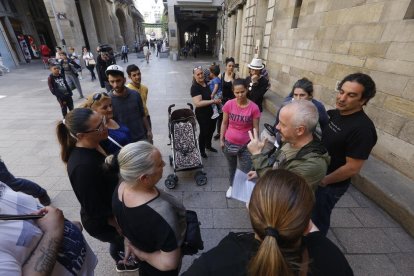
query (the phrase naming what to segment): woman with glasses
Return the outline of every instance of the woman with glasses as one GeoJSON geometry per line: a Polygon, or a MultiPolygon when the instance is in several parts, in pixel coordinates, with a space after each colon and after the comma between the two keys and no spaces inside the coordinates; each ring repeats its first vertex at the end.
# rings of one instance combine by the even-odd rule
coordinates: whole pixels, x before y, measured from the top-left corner
{"type": "MultiPolygon", "coordinates": [[[[223,107],[224,105],[227,101],[235,98],[233,91],[233,82],[237,77],[236,78],[236,73],[234,72],[235,66],[235,61],[233,57],[230,57],[225,59],[225,72],[222,73],[220,77],[222,86],[222,103],[223,107]]],[[[218,140],[220,137],[220,131],[223,118],[223,114],[221,113],[217,120],[217,124],[216,129],[217,129],[217,133],[214,137],[215,140],[218,140]]]]}
{"type": "Polygon", "coordinates": [[[199,137],[199,147],[202,158],[208,158],[205,151],[206,149],[212,152],[217,152],[217,150],[211,146],[212,137],[214,132],[216,123],[216,119],[211,119],[213,113],[212,104],[220,104],[222,99],[211,99],[211,92],[207,84],[206,84],[202,67],[201,66],[193,69],[193,82],[191,88],[191,94],[193,102],[195,106],[195,114],[200,128],[199,137]]]}
{"type": "Polygon", "coordinates": [[[80,106],[84,108],[89,108],[105,117],[107,121],[108,135],[108,139],[103,140],[100,144],[104,150],[108,155],[117,153],[124,146],[131,142],[131,137],[129,129],[124,125],[117,123],[113,118],[112,105],[112,101],[110,96],[105,92],[96,92],[89,96],[85,102],[80,106]]]}
{"type": "Polygon", "coordinates": [[[123,250],[123,238],[118,234],[116,221],[112,213],[111,199],[115,188],[118,183],[118,178],[116,173],[105,171],[103,167],[106,157],[106,153],[99,144],[108,137],[108,131],[105,117],[98,113],[88,108],[76,108],[67,114],[65,120],[60,121],[57,126],[57,135],[61,148],[61,159],[66,164],[68,174],[72,187],[81,207],[80,214],[83,226],[88,233],[93,237],[101,241],[110,243],[110,253],[113,259],[117,262],[123,259],[119,256],[119,252],[123,250]]]}
{"type": "Polygon", "coordinates": [[[216,247],[201,255],[182,276],[231,275],[273,275],[277,276],[310,275],[327,275],[350,276],[354,273],[343,254],[336,245],[318,231],[310,219],[314,202],[313,191],[303,178],[289,171],[279,169],[266,172],[264,176],[259,179],[253,190],[248,208],[251,222],[254,233],[229,233],[216,247]]]}

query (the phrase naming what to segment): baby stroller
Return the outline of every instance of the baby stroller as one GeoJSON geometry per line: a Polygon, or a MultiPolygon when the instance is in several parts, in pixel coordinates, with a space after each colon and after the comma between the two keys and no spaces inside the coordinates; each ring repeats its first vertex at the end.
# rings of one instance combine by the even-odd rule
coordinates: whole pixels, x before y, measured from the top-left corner
{"type": "Polygon", "coordinates": [[[172,189],[178,184],[178,178],[176,174],[177,171],[191,170],[196,169],[202,169],[197,171],[194,177],[197,185],[201,186],[207,184],[207,179],[206,174],[203,170],[203,166],[196,136],[196,119],[193,110],[192,104],[188,103],[187,104],[190,108],[177,109],[173,111],[172,110],[175,104],[170,105],[168,108],[169,121],[168,125],[170,142],[172,153],[169,157],[170,165],[174,167],[174,174],[170,174],[165,181],[165,186],[170,189],[172,189]]]}

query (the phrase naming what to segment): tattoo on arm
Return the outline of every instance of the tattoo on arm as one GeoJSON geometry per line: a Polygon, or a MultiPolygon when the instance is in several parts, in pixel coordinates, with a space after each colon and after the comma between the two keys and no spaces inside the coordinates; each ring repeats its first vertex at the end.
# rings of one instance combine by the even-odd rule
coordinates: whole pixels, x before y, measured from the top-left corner
{"type": "MultiPolygon", "coordinates": [[[[56,261],[57,254],[61,244],[61,239],[56,238],[52,238],[47,241],[41,240],[36,248],[23,266],[23,267],[28,266],[27,268],[31,270],[36,272],[36,275],[50,275],[52,271],[56,261]]],[[[48,239],[44,235],[43,239],[48,239]]]]}
{"type": "Polygon", "coordinates": [[[46,247],[41,246],[40,251],[41,255],[38,257],[35,263],[35,271],[40,272],[46,272],[50,273],[52,270],[54,266],[59,247],[60,247],[60,243],[61,242],[56,239],[51,239],[46,247]]]}

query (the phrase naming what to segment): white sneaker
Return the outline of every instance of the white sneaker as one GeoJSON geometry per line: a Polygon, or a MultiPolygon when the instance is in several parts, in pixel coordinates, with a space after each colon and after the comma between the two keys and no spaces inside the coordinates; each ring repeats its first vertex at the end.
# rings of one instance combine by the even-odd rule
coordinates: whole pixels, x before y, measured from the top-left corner
{"type": "Polygon", "coordinates": [[[232,186],[230,186],[227,191],[226,194],[226,198],[231,198],[232,196],[232,186]]]}
{"type": "Polygon", "coordinates": [[[219,117],[221,115],[219,113],[215,113],[211,116],[211,120],[212,118],[213,120],[219,117]]]}

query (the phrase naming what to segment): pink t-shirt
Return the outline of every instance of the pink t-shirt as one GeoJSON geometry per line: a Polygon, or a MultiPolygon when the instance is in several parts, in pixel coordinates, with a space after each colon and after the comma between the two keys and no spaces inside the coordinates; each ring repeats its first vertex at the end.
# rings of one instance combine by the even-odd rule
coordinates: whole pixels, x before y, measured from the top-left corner
{"type": "Polygon", "coordinates": [[[227,102],[223,107],[223,111],[228,114],[229,121],[228,123],[228,127],[225,134],[225,139],[231,143],[238,145],[243,145],[247,144],[250,140],[248,133],[248,131],[253,129],[253,119],[259,119],[261,114],[257,105],[253,102],[249,100],[249,103],[246,107],[242,108],[237,105],[236,99],[232,99],[227,102]]]}

